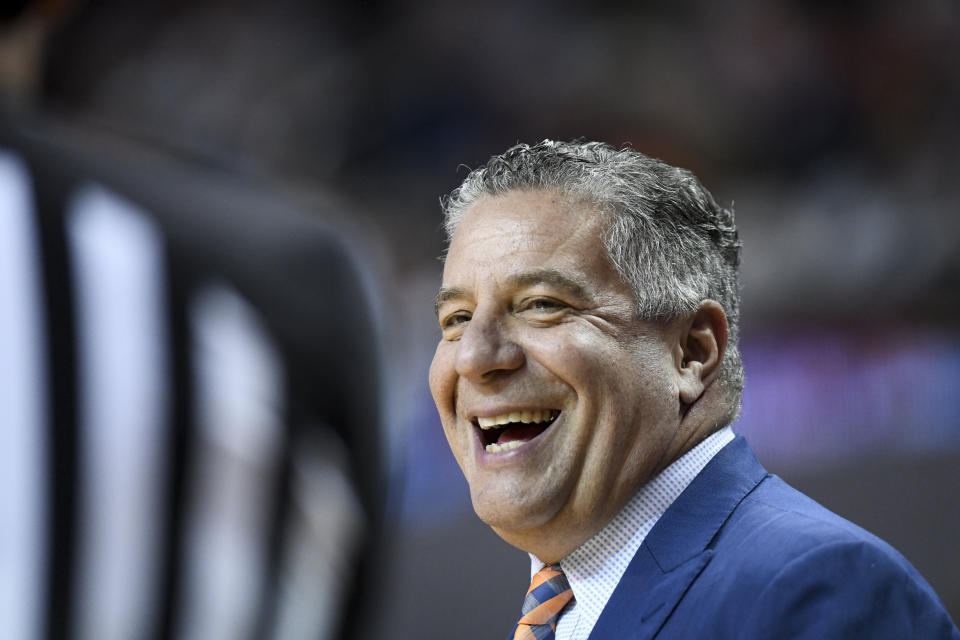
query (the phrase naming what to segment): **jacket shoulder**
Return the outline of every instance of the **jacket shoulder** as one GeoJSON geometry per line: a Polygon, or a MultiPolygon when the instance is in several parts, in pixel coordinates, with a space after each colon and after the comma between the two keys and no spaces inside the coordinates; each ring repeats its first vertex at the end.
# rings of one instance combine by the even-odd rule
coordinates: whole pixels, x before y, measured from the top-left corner
{"type": "Polygon", "coordinates": [[[927,637],[932,638],[960,638],[945,609],[929,585],[900,553],[877,537],[822,506],[774,476],[769,476],[744,498],[711,543],[714,558],[691,589],[683,604],[691,611],[713,612],[726,628],[719,637],[761,638],[765,637],[822,638],[868,637],[875,638],[927,637]]]}

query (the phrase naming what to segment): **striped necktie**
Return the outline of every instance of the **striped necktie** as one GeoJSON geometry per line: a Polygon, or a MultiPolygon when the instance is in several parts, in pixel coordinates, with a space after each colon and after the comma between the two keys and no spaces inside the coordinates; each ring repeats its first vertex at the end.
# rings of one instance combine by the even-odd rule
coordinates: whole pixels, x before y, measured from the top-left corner
{"type": "Polygon", "coordinates": [[[534,576],[523,603],[522,614],[512,640],[554,640],[556,624],[560,613],[573,597],[573,593],[566,578],[558,565],[549,565],[544,567],[534,576]]]}

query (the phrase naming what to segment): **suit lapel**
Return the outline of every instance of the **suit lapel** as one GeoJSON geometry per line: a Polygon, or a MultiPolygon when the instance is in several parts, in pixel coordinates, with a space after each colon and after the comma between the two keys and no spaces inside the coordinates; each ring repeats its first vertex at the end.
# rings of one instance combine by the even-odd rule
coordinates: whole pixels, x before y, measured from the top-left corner
{"type": "Polygon", "coordinates": [[[670,571],[665,572],[660,568],[648,547],[642,545],[632,561],[591,633],[590,639],[625,638],[652,638],[673,610],[690,585],[709,562],[713,551],[705,551],[696,555],[686,562],[670,571]]]}
{"type": "Polygon", "coordinates": [[[738,504],[767,474],[755,457],[743,437],[739,436],[716,455],[664,514],[650,532],[634,557],[591,633],[591,639],[618,638],[652,638],[660,629],[693,582],[711,560],[713,553],[708,547],[711,541],[738,504]]]}

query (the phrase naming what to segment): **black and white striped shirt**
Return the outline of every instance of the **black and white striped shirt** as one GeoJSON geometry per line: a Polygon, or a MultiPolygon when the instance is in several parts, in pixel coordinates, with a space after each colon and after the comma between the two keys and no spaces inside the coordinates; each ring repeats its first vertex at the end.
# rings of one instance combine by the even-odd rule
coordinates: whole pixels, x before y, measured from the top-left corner
{"type": "Polygon", "coordinates": [[[377,350],[369,300],[345,243],[316,219],[275,198],[219,175],[105,146],[66,142],[60,134],[20,127],[0,135],[0,601],[4,638],[159,639],[321,638],[352,634],[371,592],[364,567],[374,559],[383,495],[377,350]]]}

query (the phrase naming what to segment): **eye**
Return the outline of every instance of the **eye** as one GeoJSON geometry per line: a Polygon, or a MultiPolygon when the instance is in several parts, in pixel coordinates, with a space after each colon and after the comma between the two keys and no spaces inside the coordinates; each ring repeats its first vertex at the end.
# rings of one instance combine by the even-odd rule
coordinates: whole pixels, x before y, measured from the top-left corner
{"type": "Polygon", "coordinates": [[[471,319],[471,314],[466,311],[457,311],[445,316],[440,319],[440,325],[441,329],[445,334],[449,331],[454,330],[460,326],[467,323],[471,319]]]}
{"type": "Polygon", "coordinates": [[[550,311],[562,308],[565,305],[556,300],[545,298],[539,298],[534,300],[529,304],[530,308],[535,310],[550,311]]]}
{"type": "Polygon", "coordinates": [[[522,301],[516,310],[519,312],[529,312],[540,315],[551,315],[566,309],[570,306],[558,299],[547,297],[535,297],[522,301]]]}

